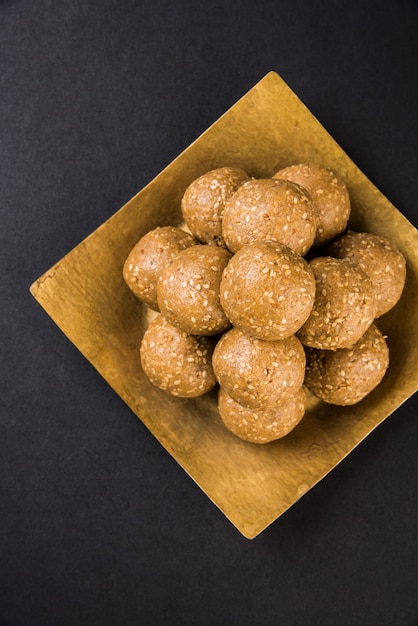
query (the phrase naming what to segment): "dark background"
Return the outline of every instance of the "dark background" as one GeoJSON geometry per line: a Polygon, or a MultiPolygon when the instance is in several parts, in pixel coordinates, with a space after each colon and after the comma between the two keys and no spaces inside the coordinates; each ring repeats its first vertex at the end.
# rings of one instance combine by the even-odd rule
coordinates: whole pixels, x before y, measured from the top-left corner
{"type": "Polygon", "coordinates": [[[418,397],[412,398],[368,437],[334,471],[252,542],[243,538],[145,428],[29,295],[30,284],[135,194],[267,72],[275,69],[373,182],[413,224],[418,225],[417,140],[418,2],[284,0],[180,2],[164,0],[12,0],[0,1],[0,358],[0,626],[178,625],[182,626],[347,625],[412,626],[418,624],[418,498],[418,397]]]}

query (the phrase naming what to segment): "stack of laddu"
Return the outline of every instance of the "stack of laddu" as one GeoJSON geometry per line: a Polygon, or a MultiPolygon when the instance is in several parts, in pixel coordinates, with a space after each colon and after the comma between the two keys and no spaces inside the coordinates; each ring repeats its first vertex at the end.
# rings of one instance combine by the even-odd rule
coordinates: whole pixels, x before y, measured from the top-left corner
{"type": "Polygon", "coordinates": [[[226,428],[241,439],[258,444],[267,443],[285,436],[301,421],[305,413],[306,388],[316,397],[330,404],[350,405],[360,401],[380,383],[388,367],[389,357],[386,340],[373,321],[398,303],[405,283],[406,266],[404,257],[392,243],[382,236],[346,230],[350,214],[350,197],[344,181],[329,168],[313,163],[300,163],[283,168],[270,178],[255,179],[239,168],[226,166],[209,171],[192,182],[185,191],[181,204],[185,227],[163,226],[150,231],[139,240],[126,259],[122,273],[128,286],[143,303],[158,313],[145,331],[140,350],[141,367],[153,385],[175,396],[188,398],[203,395],[219,384],[219,414],[226,428]]]}

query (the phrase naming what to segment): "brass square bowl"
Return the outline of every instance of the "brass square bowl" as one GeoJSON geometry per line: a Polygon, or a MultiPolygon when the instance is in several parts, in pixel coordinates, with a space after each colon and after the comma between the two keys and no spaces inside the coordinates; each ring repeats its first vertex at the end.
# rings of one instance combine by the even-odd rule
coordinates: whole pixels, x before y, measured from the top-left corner
{"type": "Polygon", "coordinates": [[[61,329],[143,422],[157,439],[246,538],[254,538],[328,473],[379,424],[418,389],[418,232],[364,175],[278,75],[271,71],[131,200],[31,285],[31,293],[61,329]],[[147,310],[132,294],[123,281],[122,268],[126,257],[137,240],[149,230],[161,225],[177,225],[181,222],[180,201],[186,187],[198,176],[211,169],[227,165],[241,167],[254,177],[269,177],[281,167],[306,160],[315,161],[333,169],[346,181],[352,202],[351,228],[384,235],[397,245],[407,259],[407,280],[401,301],[377,323],[388,338],[391,366],[379,387],[361,402],[351,407],[338,407],[314,402],[297,428],[284,439],[265,445],[250,444],[236,438],[223,427],[218,414],[216,390],[198,399],[177,399],[153,387],[144,376],[139,362],[139,347],[148,319],[147,310]]]}

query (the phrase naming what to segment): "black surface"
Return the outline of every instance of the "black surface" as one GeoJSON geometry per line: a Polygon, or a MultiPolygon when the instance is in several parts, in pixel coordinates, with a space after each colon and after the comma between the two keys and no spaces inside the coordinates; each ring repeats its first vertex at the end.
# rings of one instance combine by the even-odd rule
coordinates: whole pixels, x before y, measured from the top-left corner
{"type": "Polygon", "coordinates": [[[410,626],[418,624],[418,534],[417,530],[418,398],[412,398],[370,435],[347,459],[254,541],[244,539],[164,450],[34,301],[27,290],[34,280],[112,214],[271,69],[278,72],[366,174],[410,221],[418,225],[417,148],[418,4],[414,1],[378,2],[286,0],[250,2],[170,2],[166,0],[0,1],[0,307],[1,348],[0,461],[0,625],[7,626],[177,625],[181,626],[348,625],[410,626]]]}

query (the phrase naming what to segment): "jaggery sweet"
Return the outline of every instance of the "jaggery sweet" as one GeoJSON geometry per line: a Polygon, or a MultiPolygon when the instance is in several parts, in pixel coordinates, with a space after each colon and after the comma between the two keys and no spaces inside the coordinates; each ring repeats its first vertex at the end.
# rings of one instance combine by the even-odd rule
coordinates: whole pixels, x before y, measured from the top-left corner
{"type": "Polygon", "coordinates": [[[245,244],[260,240],[271,240],[280,242],[286,245],[298,254],[304,255],[312,245],[315,237],[316,227],[313,204],[310,196],[306,190],[291,181],[267,179],[252,179],[242,185],[225,204],[222,226],[222,234],[228,248],[235,253],[245,244]]]}
{"type": "Polygon", "coordinates": [[[220,288],[220,299],[223,309],[233,325],[247,333],[261,339],[270,340],[282,339],[295,333],[304,323],[310,314],[315,299],[315,282],[313,272],[306,261],[283,244],[271,241],[258,241],[243,246],[231,259],[224,270],[220,288]]]}
{"type": "Polygon", "coordinates": [[[316,229],[314,245],[319,246],[331,240],[345,230],[351,211],[351,204],[349,194],[345,183],[335,172],[328,168],[314,163],[299,163],[280,169],[273,177],[274,179],[289,180],[300,185],[308,191],[312,199],[316,220],[316,229]]]}
{"type": "Polygon", "coordinates": [[[181,208],[184,219],[189,229],[199,241],[208,244],[225,245],[222,235],[222,220],[225,204],[244,182],[248,181],[251,177],[243,170],[236,167],[222,167],[208,171],[193,181],[186,190],[181,201],[181,208]]]}
{"type": "Polygon", "coordinates": [[[144,334],[140,348],[140,357],[143,370],[152,384],[174,396],[187,398],[200,396],[212,389],[215,385],[216,381],[211,362],[211,358],[216,341],[213,337],[200,337],[187,334],[168,322],[162,315],[158,314],[150,323],[144,334]]]}
{"type": "Polygon", "coordinates": [[[385,237],[371,233],[355,232],[350,230],[333,242],[327,249],[327,254],[336,258],[345,258],[357,263],[362,270],[367,274],[372,283],[377,304],[376,317],[379,317],[391,309],[400,299],[406,281],[406,263],[404,257],[395,245],[385,237]]]}
{"type": "Polygon", "coordinates": [[[306,359],[302,344],[294,335],[285,339],[276,341],[265,341],[247,335],[237,328],[232,328],[221,337],[215,348],[212,359],[213,368],[218,382],[235,401],[246,407],[254,409],[262,409],[273,408],[292,395],[299,389],[304,380],[306,359]]]}
{"type": "Polygon", "coordinates": [[[126,283],[131,290],[141,301],[154,310],[158,310],[157,293],[157,282],[160,271],[167,265],[178,252],[196,244],[197,240],[190,234],[176,227],[167,226],[155,228],[142,236],[132,249],[126,259],[123,268],[123,276],[126,283]]]}
{"type": "Polygon", "coordinates": [[[362,336],[372,323],[375,317],[376,309],[376,303],[373,287],[369,278],[359,266],[346,259],[338,259],[327,257],[315,257],[309,263],[315,277],[316,286],[314,306],[307,320],[296,334],[304,345],[315,348],[332,350],[351,346],[362,336]]]}
{"type": "Polygon", "coordinates": [[[258,444],[274,441],[289,434],[305,415],[308,397],[343,406],[359,402],[381,382],[389,363],[387,340],[372,322],[398,302],[405,283],[406,268],[405,259],[398,249],[383,236],[345,231],[350,213],[350,200],[345,183],[330,169],[313,163],[299,163],[281,169],[271,178],[253,179],[241,168],[223,167],[212,170],[193,181],[185,191],[181,201],[183,227],[159,227],[143,236],[131,251],[124,264],[123,275],[128,286],[142,301],[155,311],[141,342],[140,357],[143,371],[152,384],[174,396],[190,398],[205,394],[219,384],[218,405],[220,417],[227,429],[242,440],[258,444]]]}
{"type": "Polygon", "coordinates": [[[202,244],[188,248],[177,254],[172,261],[160,273],[157,288],[157,297],[160,310],[168,321],[188,333],[198,335],[215,335],[221,333],[229,327],[230,323],[220,303],[220,285],[222,273],[232,255],[224,248],[216,246],[202,244]]]}
{"type": "Polygon", "coordinates": [[[306,394],[304,388],[300,387],[297,391],[275,407],[263,410],[255,410],[245,407],[238,403],[221,387],[218,396],[218,408],[220,416],[226,428],[239,438],[252,443],[263,444],[277,440],[289,434],[303,418],[305,411],[306,394]]]}
{"type": "Polygon", "coordinates": [[[326,350],[306,349],[307,364],[306,369],[305,384],[309,391],[319,398],[328,403],[339,405],[351,405],[360,401],[367,395],[381,382],[389,364],[389,353],[385,338],[376,326],[372,324],[362,337],[350,348],[338,349],[334,351],[326,350]]]}

